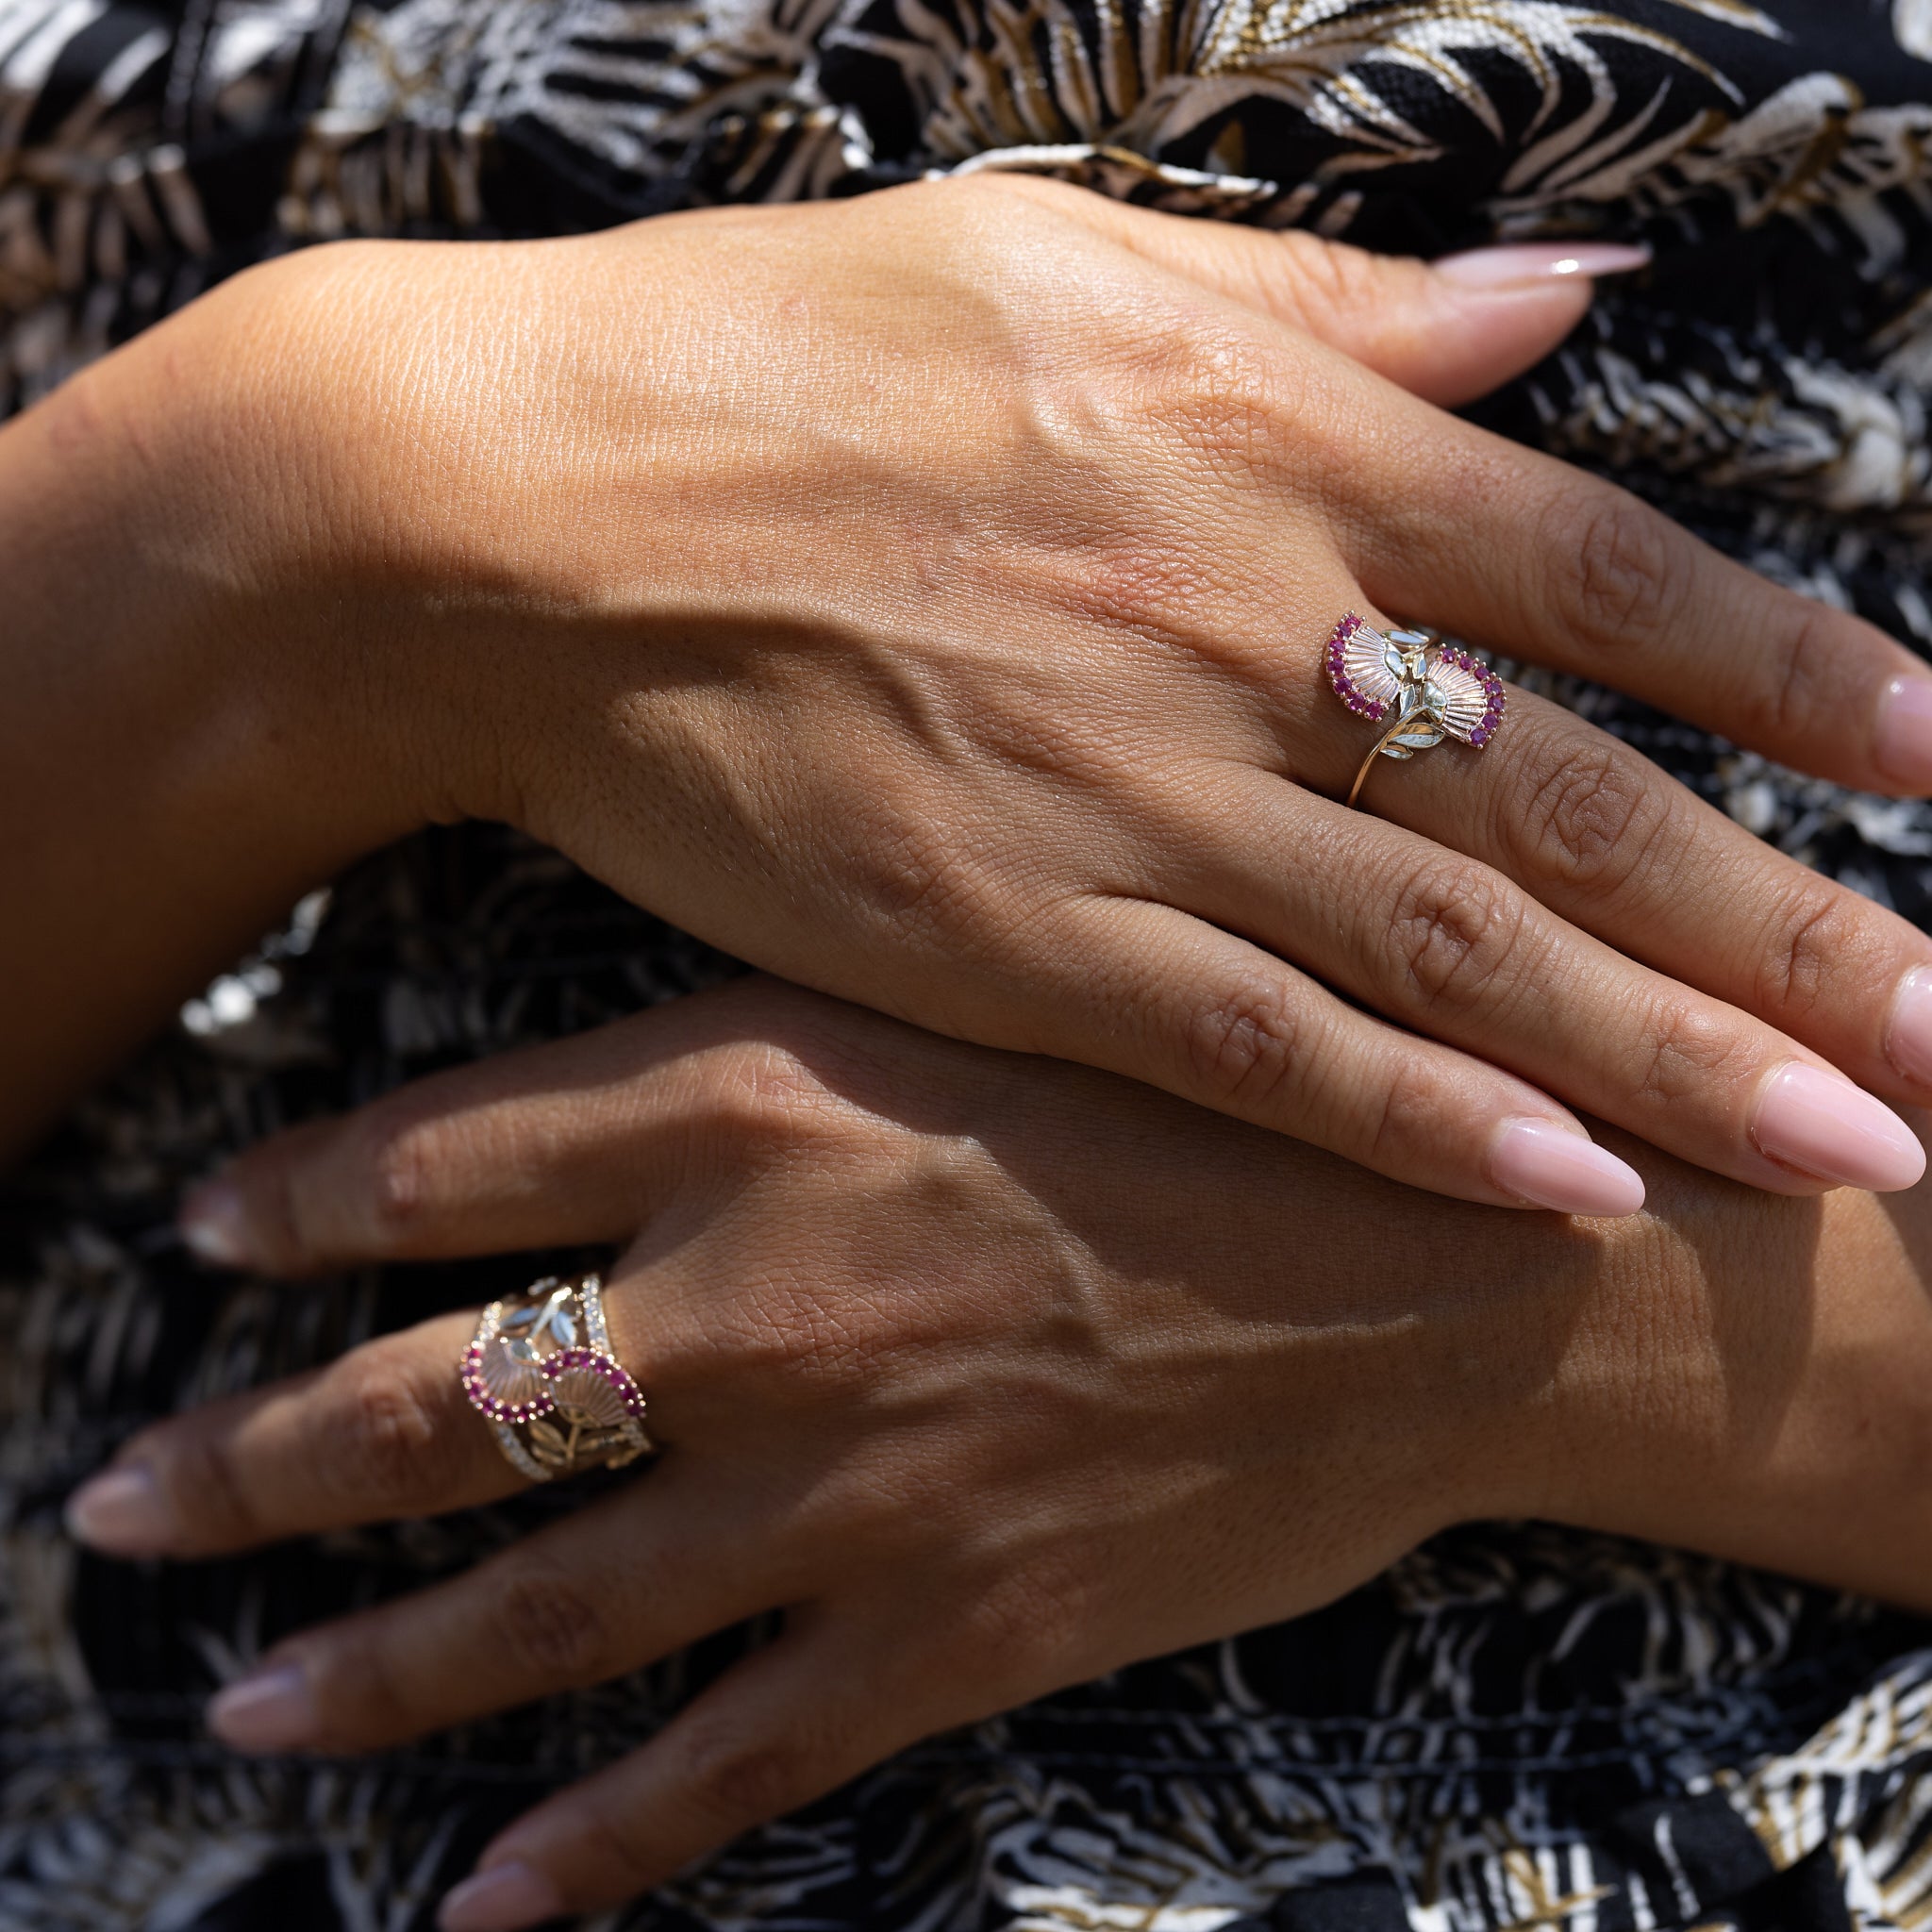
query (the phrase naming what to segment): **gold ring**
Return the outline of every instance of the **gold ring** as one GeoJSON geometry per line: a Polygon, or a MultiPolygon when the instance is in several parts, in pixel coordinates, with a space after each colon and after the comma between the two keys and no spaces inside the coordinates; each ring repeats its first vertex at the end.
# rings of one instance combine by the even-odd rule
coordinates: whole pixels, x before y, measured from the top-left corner
{"type": "Polygon", "coordinates": [[[552,1275],[536,1282],[521,1295],[491,1303],[458,1369],[467,1399],[489,1422],[506,1458],[530,1480],[542,1482],[594,1467],[620,1468],[656,1447],[642,1426],[646,1398],[611,1353],[597,1274],[564,1281],[552,1275]]]}
{"type": "Polygon", "coordinates": [[[1493,672],[1466,652],[1423,630],[1397,630],[1385,636],[1351,611],[1337,625],[1324,653],[1330,687],[1351,710],[1375,724],[1391,721],[1361,764],[1345,803],[1353,808],[1377,755],[1405,760],[1452,736],[1480,752],[1499,729],[1506,703],[1506,687],[1493,672]]]}

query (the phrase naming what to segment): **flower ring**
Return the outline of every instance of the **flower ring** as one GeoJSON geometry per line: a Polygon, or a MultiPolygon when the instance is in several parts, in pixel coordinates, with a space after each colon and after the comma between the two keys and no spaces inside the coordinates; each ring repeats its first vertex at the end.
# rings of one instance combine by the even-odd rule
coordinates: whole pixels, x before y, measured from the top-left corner
{"type": "Polygon", "coordinates": [[[1338,625],[1326,647],[1325,663],[1332,689],[1350,709],[1376,724],[1394,717],[1362,762],[1345,802],[1353,808],[1377,755],[1404,760],[1451,736],[1481,751],[1500,727],[1507,692],[1501,678],[1465,651],[1420,630],[1396,630],[1385,636],[1351,611],[1338,625]]]}
{"type": "Polygon", "coordinates": [[[589,1274],[569,1281],[545,1276],[517,1297],[491,1303],[458,1367],[462,1386],[471,1404],[490,1422],[503,1454],[523,1474],[537,1482],[595,1467],[619,1468],[655,1448],[641,1423],[647,1403],[640,1388],[610,1352],[598,1274],[589,1274]]]}

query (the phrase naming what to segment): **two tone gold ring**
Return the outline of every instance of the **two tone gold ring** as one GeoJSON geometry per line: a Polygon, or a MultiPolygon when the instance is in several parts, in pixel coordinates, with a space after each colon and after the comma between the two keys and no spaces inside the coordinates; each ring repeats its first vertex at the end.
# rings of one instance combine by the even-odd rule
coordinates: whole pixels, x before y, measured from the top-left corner
{"type": "Polygon", "coordinates": [[[620,1468],[655,1449],[642,1423],[646,1406],[642,1391],[611,1353],[598,1274],[589,1274],[568,1280],[546,1276],[517,1296],[489,1305],[458,1369],[467,1399],[488,1422],[506,1458],[531,1481],[547,1481],[595,1467],[620,1468]]]}
{"type": "Polygon", "coordinates": [[[1353,612],[1344,616],[1330,638],[1324,656],[1328,679],[1338,697],[1356,714],[1385,727],[1364,758],[1347,796],[1347,806],[1354,807],[1378,755],[1404,761],[1451,737],[1482,751],[1499,729],[1507,701],[1503,680],[1468,653],[1424,630],[1399,630],[1384,635],[1353,612]]]}

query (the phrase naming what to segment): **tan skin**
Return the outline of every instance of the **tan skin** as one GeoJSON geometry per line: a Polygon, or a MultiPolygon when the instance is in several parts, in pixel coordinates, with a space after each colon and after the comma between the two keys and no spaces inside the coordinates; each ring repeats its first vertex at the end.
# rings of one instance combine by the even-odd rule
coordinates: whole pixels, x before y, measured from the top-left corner
{"type": "MultiPolygon", "coordinates": [[[[483,1856],[522,1917],[459,1891],[446,1924],[466,1932],[612,1904],[922,1736],[1137,1659],[1292,1615],[1332,1599],[1438,1528],[1477,1517],[1533,1516],[1657,1539],[1931,1607],[1932,1196],[1776,1199],[1623,1142],[1652,1189],[1641,1215],[1576,1224],[1443,1201],[1109,1075],[952,1042],[777,982],[754,980],[555,1045],[430,1079],[342,1122],[302,1128],[242,1158],[227,1177],[246,1200],[263,1267],[277,1273],[596,1241],[622,1246],[606,1295],[616,1350],[645,1385],[662,1458],[620,1491],[440,1587],[278,1643],[253,1682],[217,1701],[216,1730],[242,1748],[358,1751],[629,1670],[758,1610],[783,1610],[784,1636],[698,1699],[649,1745],[519,1819],[483,1856]]],[[[304,1532],[480,1503],[522,1484],[465,1403],[454,1372],[474,1310],[367,1344],[330,1367],[159,1425],[127,1445],[119,1467],[146,1473],[145,1503],[95,1540],[123,1554],[202,1557],[304,1532]]]]}
{"type": "Polygon", "coordinates": [[[1570,713],[1518,693],[1504,754],[1447,749],[1374,775],[1369,814],[1341,809],[1364,736],[1324,686],[1320,646],[1344,608],[1427,617],[1534,661],[1593,674],[1789,763],[1873,790],[1910,789],[1884,761],[1887,691],[1926,674],[1890,639],[1728,564],[1626,495],[1441,412],[1558,339],[1576,307],[1473,319],[1417,264],[1139,212],[1054,185],[982,178],[808,208],[707,211],[566,242],[499,247],[363,244],[313,251],[235,281],[85,375],[0,437],[0,518],[22,632],[0,691],[9,817],[62,796],[68,831],[0,864],[9,904],[56,909],[5,940],[4,983],[57,1012],[67,975],[130,949],[86,1025],[23,1028],[0,1130],[16,1136],[310,882],[429,817],[508,817],[664,916],[769,969],[958,1037],[1106,1066],[1444,1193],[1521,1207],[1497,1162],[1512,1121],[1580,1137],[1582,1108],[1722,1174],[1783,1192],[1901,1179],[1796,1168],[1763,1129],[1781,1069],[1829,1064],[1889,1101],[1932,1100],[1890,1050],[1892,1002],[1932,941],[1770,850],[1570,713]],[[83,759],[115,772],[101,797],[74,795],[83,759]]]}
{"type": "MultiPolygon", "coordinates": [[[[814,993],[762,981],[458,1076],[249,1156],[231,1179],[266,1268],[595,1240],[630,1244],[610,1293],[618,1348],[647,1381],[665,1459],[619,1496],[441,1591],[292,1643],[309,1715],[284,1744],[375,1745],[473,1709],[475,1645],[508,1647],[496,1702],[598,1679],[758,1607],[784,1608],[788,1633],[639,1755],[519,1822],[487,1856],[579,1908],[617,1899],[921,1734],[1124,1661],[1312,1607],[1447,1522],[1521,1512],[1657,1537],[1924,1605],[1928,1225],[1922,1191],[1884,1200],[1776,1168],[1751,1142],[1753,1096],[1781,1056],[1829,1056],[1903,1104],[1918,1093],[1885,1056],[1890,992],[1928,946],[1896,920],[1789,867],[1558,713],[1523,706],[1514,763],[1425,759],[1366,819],[1326,807],[1359,748],[1281,623],[1294,603],[1405,607],[1437,520],[1478,498],[1499,518],[1457,536],[1514,605],[1427,558],[1441,619],[1621,681],[1792,761],[1877,787],[1871,722],[1897,650],[1659,535],[1687,600],[1664,624],[1589,622],[1591,580],[1501,567],[1560,526],[1656,534],[1619,499],[1483,439],[1322,348],[1325,339],[1441,401],[1507,374],[1441,322],[1417,275],[1263,237],[1205,235],[1023,186],[836,209],[685,220],[537,250],[334,250],[231,285],[0,433],[0,525],[12,571],[0,724],[9,922],[0,937],[4,1133],[16,1143],[308,884],[427,818],[479,810],[525,823],[649,904],[777,966],[1049,1062],[938,1039],[814,993]],[[1613,1224],[1524,1215],[1459,1155],[1504,1107],[1574,1121],[1535,1085],[1564,1091],[1782,1200],[1602,1131],[1649,1181],[1650,1208],[1613,1224]],[[1245,1081],[1163,1020],[1216,959],[1268,977],[1245,1081]],[[1060,340],[1182,345],[1132,369],[1132,396],[1009,361],[1005,387],[974,379],[1028,317],[1060,340]],[[708,239],[728,229],[762,263],[742,368],[686,325],[705,308],[708,239]],[[894,378],[808,384],[858,411],[785,415],[804,345],[857,341],[894,378]],[[1453,900],[1492,909],[1468,974],[1424,971],[1453,900]],[[1601,1053],[1527,1005],[1470,994],[1556,974],[1601,1053]],[[1363,983],[1387,955],[1341,919],[1355,903],[1419,939],[1406,978],[1363,983]],[[986,275],[1031,221],[1052,224],[1053,288],[986,275]],[[1228,1116],[1239,1111],[1489,1206],[1443,1203],[1228,1116]],[[1230,845],[1184,879],[1188,853],[1241,824],[1300,858],[1290,880],[1230,845]],[[897,336],[838,306],[874,259],[892,260],[897,336]],[[991,474],[1027,518],[992,555],[969,541],[991,474]],[[759,478],[836,475],[835,445],[859,450],[864,489],[758,496],[759,478]],[[950,836],[900,873],[891,821],[919,800],[950,836]],[[1630,871],[1601,863],[1611,808],[1645,830],[1630,871]],[[1430,1037],[1333,1017],[1332,983],[1430,1037]],[[1100,1059],[1219,1107],[1221,1117],[1068,1060],[1100,1059]],[[1676,923],[1721,888],[1738,915],[1723,935],[1676,923]],[[1340,930],[1350,942],[1288,977],[1298,934],[1340,930]],[[992,332],[922,362],[962,312],[992,332]],[[1096,1008],[1108,961],[1151,974],[1096,1008]],[[877,399],[931,412],[881,440],[877,399]],[[1752,659],[1710,613],[1744,601],[1752,659]],[[1011,438],[1012,377],[1046,383],[1011,438]],[[1043,717],[1066,726],[1058,749],[1015,734],[1043,717]],[[1363,451],[1416,451],[1363,482],[1363,451]],[[639,313],[637,283],[691,294],[639,313]]],[[[185,1556],[499,1493],[514,1480],[455,1391],[460,1316],[130,1444],[153,1481],[146,1519],[97,1542],[185,1556]]],[[[1549,308],[1505,345],[1520,363],[1568,325],[1549,308]]]]}

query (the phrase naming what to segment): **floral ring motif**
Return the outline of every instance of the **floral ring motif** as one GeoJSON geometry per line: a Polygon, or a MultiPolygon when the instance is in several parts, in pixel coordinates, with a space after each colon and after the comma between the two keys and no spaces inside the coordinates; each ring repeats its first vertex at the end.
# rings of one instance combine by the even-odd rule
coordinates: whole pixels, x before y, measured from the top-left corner
{"type": "Polygon", "coordinates": [[[1352,611],[1344,616],[1330,638],[1324,660],[1335,694],[1356,714],[1386,727],[1362,762],[1346,800],[1353,807],[1378,755],[1405,760],[1450,737],[1481,751],[1499,730],[1506,704],[1506,687],[1494,672],[1463,650],[1419,630],[1396,630],[1385,636],[1352,611]]]}
{"type": "Polygon", "coordinates": [[[619,1468],[655,1448],[641,1423],[647,1406],[641,1391],[610,1352],[599,1275],[591,1273],[569,1281],[545,1276],[518,1297],[493,1302],[486,1310],[458,1367],[467,1400],[490,1424],[506,1458],[532,1481],[545,1481],[593,1467],[619,1468]]]}

